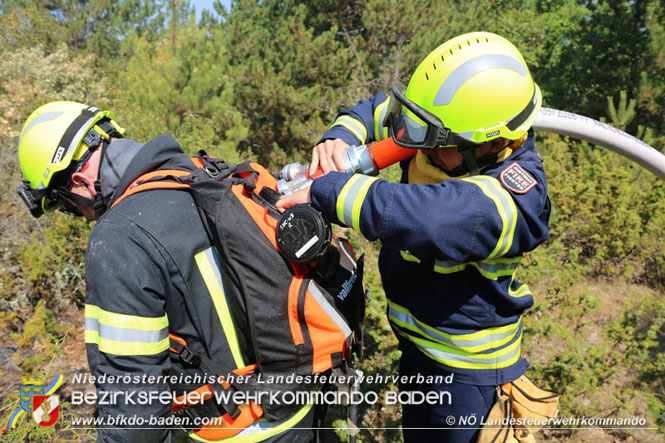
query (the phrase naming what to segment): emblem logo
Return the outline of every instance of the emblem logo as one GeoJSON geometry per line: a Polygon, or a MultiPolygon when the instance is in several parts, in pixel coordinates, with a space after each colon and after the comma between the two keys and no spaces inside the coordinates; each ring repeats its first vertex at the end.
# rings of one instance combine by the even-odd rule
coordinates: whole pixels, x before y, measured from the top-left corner
{"type": "Polygon", "coordinates": [[[39,379],[32,377],[27,377],[22,379],[22,383],[20,389],[20,405],[23,410],[27,412],[32,413],[33,409],[33,397],[36,395],[43,395],[43,388],[44,388],[39,379]]]}
{"type": "Polygon", "coordinates": [[[52,159],[51,164],[56,164],[60,162],[65,152],[65,147],[59,146],[54,155],[52,159]]]}
{"type": "Polygon", "coordinates": [[[515,162],[501,172],[500,179],[506,188],[518,194],[524,194],[538,184],[534,177],[521,167],[518,163],[515,162]]]}
{"type": "Polygon", "coordinates": [[[32,403],[33,410],[32,412],[33,420],[41,426],[51,426],[57,421],[59,414],[59,395],[34,395],[32,403]]]}
{"type": "Polygon", "coordinates": [[[20,407],[9,417],[9,429],[16,427],[22,416],[28,414],[32,415],[35,421],[42,426],[51,426],[56,422],[59,415],[59,396],[54,394],[62,384],[64,379],[63,375],[57,375],[50,385],[46,386],[42,385],[42,381],[34,377],[27,377],[23,378],[20,388],[20,407]]]}

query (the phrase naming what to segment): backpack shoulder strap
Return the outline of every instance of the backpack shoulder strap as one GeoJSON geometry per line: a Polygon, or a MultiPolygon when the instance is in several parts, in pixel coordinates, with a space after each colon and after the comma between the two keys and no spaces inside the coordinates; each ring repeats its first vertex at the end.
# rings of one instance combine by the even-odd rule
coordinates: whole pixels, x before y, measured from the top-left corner
{"type": "MultiPolygon", "coordinates": [[[[112,203],[111,208],[127,197],[140,192],[153,189],[187,189],[191,187],[186,181],[180,179],[192,175],[192,171],[172,169],[163,169],[149,172],[140,176],[132,182],[118,198],[112,203]]],[[[199,152],[199,157],[189,157],[197,170],[206,166],[204,158],[207,159],[208,157],[204,150],[199,152]]]]}
{"type": "Polygon", "coordinates": [[[177,180],[177,178],[186,177],[191,175],[192,171],[176,170],[170,170],[159,170],[147,173],[140,176],[130,184],[124,192],[112,203],[111,208],[129,196],[144,191],[154,189],[186,189],[191,188],[189,184],[185,182],[177,180]]]}

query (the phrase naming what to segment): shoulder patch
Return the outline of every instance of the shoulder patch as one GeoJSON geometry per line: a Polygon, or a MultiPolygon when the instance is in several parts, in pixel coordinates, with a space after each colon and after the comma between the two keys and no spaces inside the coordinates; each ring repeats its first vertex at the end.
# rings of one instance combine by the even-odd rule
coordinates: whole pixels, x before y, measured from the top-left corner
{"type": "Polygon", "coordinates": [[[500,173],[500,179],[504,186],[515,193],[520,194],[524,194],[538,184],[534,177],[525,170],[516,162],[514,162],[500,173]]]}

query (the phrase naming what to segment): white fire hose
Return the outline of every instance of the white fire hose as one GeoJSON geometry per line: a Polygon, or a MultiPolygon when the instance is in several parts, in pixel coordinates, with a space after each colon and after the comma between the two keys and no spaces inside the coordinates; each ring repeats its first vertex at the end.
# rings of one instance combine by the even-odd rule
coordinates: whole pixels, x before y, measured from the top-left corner
{"type": "Polygon", "coordinates": [[[610,125],[573,113],[547,108],[541,108],[540,114],[533,125],[534,129],[554,133],[579,139],[606,147],[626,157],[647,169],[660,178],[665,180],[665,156],[650,145],[610,125]]]}

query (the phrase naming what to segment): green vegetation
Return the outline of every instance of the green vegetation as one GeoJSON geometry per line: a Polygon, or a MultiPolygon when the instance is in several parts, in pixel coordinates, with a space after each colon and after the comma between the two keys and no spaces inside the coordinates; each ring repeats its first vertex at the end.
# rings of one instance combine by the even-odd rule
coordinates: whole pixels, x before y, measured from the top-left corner
{"type": "MultiPolygon", "coordinates": [[[[16,383],[23,373],[46,377],[70,371],[73,356],[81,360],[81,339],[84,253],[90,224],[61,215],[32,220],[13,190],[21,180],[15,152],[22,123],[36,106],[55,99],[77,100],[112,109],[131,137],[143,141],[163,132],[171,132],[191,154],[202,148],[233,163],[251,157],[274,170],[291,161],[307,161],[309,151],[339,110],[377,91],[386,91],[394,80],[406,81],[421,59],[438,44],[462,32],[485,30],[500,33],[517,44],[542,89],[547,106],[601,119],[641,138],[662,151],[665,144],[665,6],[661,0],[523,0],[361,1],[236,0],[228,12],[220,6],[197,22],[188,3],[179,0],[175,27],[171,2],[88,0],[0,0],[0,190],[0,331],[11,338],[1,347],[0,386],[4,394],[0,411],[4,421],[18,404],[16,383]]],[[[553,207],[550,241],[526,256],[520,275],[536,295],[536,306],[527,314],[524,349],[533,366],[528,375],[562,393],[561,416],[645,417],[652,431],[619,430],[606,434],[582,430],[546,431],[546,438],[562,441],[662,441],[665,424],[665,238],[665,182],[606,149],[548,134],[539,134],[537,141],[547,169],[553,207]]],[[[399,352],[385,317],[385,301],[377,266],[378,245],[368,242],[346,228],[337,230],[366,254],[366,287],[371,293],[365,325],[366,347],[361,367],[366,373],[395,374],[399,352]]],[[[399,407],[360,407],[359,427],[392,428],[399,425],[399,407]]],[[[14,440],[42,441],[79,438],[66,420],[56,429],[39,429],[26,421],[14,440]]],[[[327,433],[326,441],[348,441],[343,408],[332,408],[326,422],[340,431],[327,433]]],[[[389,429],[361,430],[360,441],[396,441],[400,431],[389,429]]],[[[381,174],[395,181],[398,175],[394,166],[381,174]]],[[[361,389],[380,391],[395,387],[365,385],[361,389]]]]}

